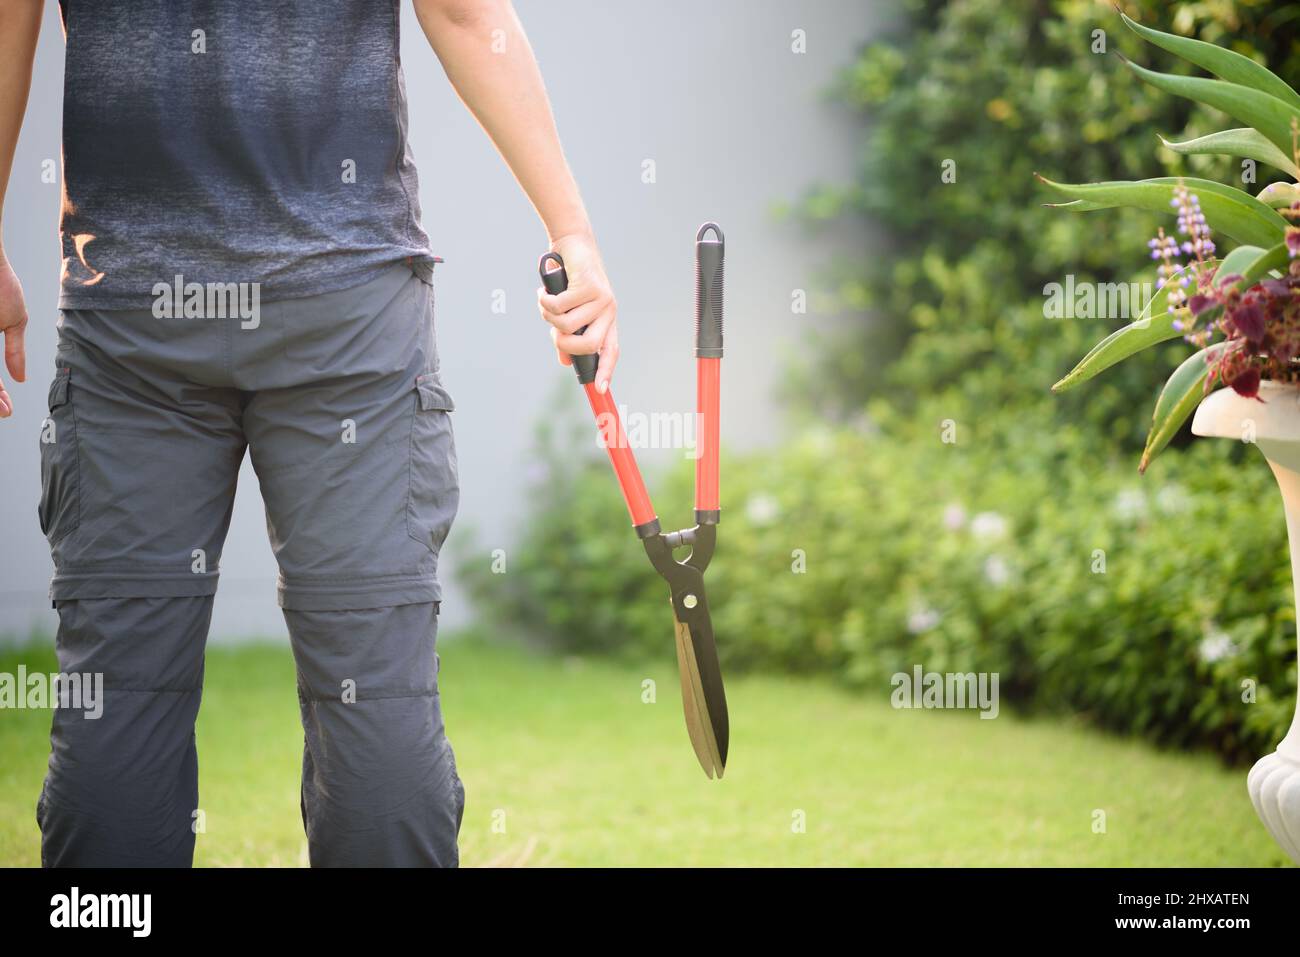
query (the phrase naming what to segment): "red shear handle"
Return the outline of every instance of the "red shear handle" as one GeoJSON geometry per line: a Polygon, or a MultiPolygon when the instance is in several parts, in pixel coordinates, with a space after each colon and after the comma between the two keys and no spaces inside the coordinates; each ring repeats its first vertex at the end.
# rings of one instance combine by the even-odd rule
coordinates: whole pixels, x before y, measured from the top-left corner
{"type": "Polygon", "coordinates": [[[634,526],[643,526],[655,520],[656,516],[612,397],[611,392],[599,393],[593,383],[586,383],[584,389],[601,433],[601,440],[607,451],[634,526]]]}
{"type": "Polygon", "coordinates": [[[723,234],[718,224],[710,222],[701,227],[696,236],[696,330],[698,435],[696,469],[696,521],[700,524],[715,524],[719,521],[720,367],[723,350],[723,269],[725,248],[723,234]]]}
{"type": "Polygon", "coordinates": [[[698,358],[697,363],[697,419],[698,429],[697,444],[695,509],[699,512],[716,512],[719,508],[720,376],[721,359],[717,358],[698,358]]]}
{"type": "MultiPolygon", "coordinates": [[[[599,393],[594,382],[598,356],[590,354],[583,356],[573,356],[573,363],[590,404],[634,526],[640,528],[656,521],[656,517],[645,486],[619,417],[611,392],[599,393]]],[[[554,252],[547,252],[539,261],[539,274],[548,293],[555,295],[567,290],[567,276],[561,256],[554,252]]],[[[585,327],[577,333],[585,332],[585,327]]]]}

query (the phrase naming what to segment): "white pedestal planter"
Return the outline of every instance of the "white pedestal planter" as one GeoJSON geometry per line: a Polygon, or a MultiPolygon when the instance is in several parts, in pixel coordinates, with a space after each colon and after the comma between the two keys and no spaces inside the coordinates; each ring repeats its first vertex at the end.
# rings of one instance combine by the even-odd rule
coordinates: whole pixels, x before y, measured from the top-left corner
{"type": "MultiPolygon", "coordinates": [[[[1260,389],[1261,402],[1243,398],[1226,387],[1208,396],[1197,409],[1192,426],[1195,435],[1253,441],[1266,458],[1279,484],[1285,509],[1294,583],[1300,573],[1300,387],[1265,382],[1260,389]]],[[[1247,777],[1247,787],[1256,811],[1274,839],[1295,862],[1300,865],[1300,709],[1276,751],[1257,761],[1247,777]]],[[[1300,622],[1300,602],[1297,603],[1297,618],[1300,622]]]]}

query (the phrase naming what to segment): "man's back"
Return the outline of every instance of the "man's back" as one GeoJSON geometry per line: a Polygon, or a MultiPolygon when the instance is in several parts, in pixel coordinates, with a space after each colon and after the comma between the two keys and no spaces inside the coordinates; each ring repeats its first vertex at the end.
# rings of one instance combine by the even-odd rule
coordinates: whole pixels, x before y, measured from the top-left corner
{"type": "Polygon", "coordinates": [[[295,298],[357,285],[401,258],[427,265],[431,255],[419,218],[416,173],[406,141],[406,99],[398,52],[399,0],[297,0],[259,4],[175,3],[168,0],[61,0],[66,36],[64,195],[61,229],[64,265],[60,308],[145,308],[158,282],[261,283],[261,301],[295,298]]]}

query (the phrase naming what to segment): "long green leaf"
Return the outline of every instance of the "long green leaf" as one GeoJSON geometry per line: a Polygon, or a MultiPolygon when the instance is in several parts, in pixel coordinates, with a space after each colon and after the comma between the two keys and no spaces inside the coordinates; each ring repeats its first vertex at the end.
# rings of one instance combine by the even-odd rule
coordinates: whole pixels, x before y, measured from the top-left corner
{"type": "Polygon", "coordinates": [[[1128,27],[1140,36],[1157,46],[1197,65],[1225,80],[1256,89],[1300,108],[1300,95],[1281,78],[1246,56],[1204,41],[1169,34],[1138,24],[1121,11],[1121,16],[1128,27]]]}
{"type": "Polygon", "coordinates": [[[1150,463],[1167,445],[1204,397],[1211,370],[1210,362],[1228,343],[1219,342],[1204,349],[1187,358],[1168,379],[1156,403],[1153,420],[1139,468],[1139,472],[1145,472],[1150,463]]]}
{"type": "Polygon", "coordinates": [[[1173,317],[1167,311],[1168,297],[1172,287],[1165,286],[1152,296],[1137,319],[1107,336],[1091,349],[1069,374],[1052,386],[1052,391],[1058,393],[1068,390],[1087,381],[1126,358],[1152,345],[1178,337],[1183,333],[1172,327],[1173,317]]]}
{"type": "Polygon", "coordinates": [[[1249,128],[1239,128],[1218,132],[1183,142],[1172,142],[1160,136],[1161,141],[1165,147],[1177,153],[1188,155],[1207,154],[1237,156],[1253,159],[1281,170],[1296,178],[1300,178],[1300,170],[1286,154],[1256,130],[1249,128]]]}
{"type": "Polygon", "coordinates": [[[1256,89],[1227,81],[1159,73],[1125,60],[1127,67],[1147,83],[1166,92],[1193,100],[1217,109],[1254,128],[1285,154],[1293,152],[1292,122],[1300,124],[1300,107],[1256,89]]]}
{"type": "Polygon", "coordinates": [[[1129,206],[1169,214],[1175,187],[1181,183],[1198,196],[1202,210],[1212,228],[1241,244],[1271,247],[1283,238],[1288,222],[1275,210],[1239,189],[1202,179],[1165,177],[1134,182],[1118,181],[1087,184],[1060,184],[1039,176],[1040,181],[1055,191],[1072,199],[1085,200],[1086,207],[1064,206],[1069,211],[1085,211],[1122,206],[1129,206]]]}
{"type": "MultiPolygon", "coordinates": [[[[1183,333],[1173,327],[1175,317],[1167,312],[1169,287],[1164,287],[1155,294],[1135,321],[1109,335],[1090,350],[1071,372],[1052,387],[1053,392],[1062,392],[1087,381],[1123,360],[1150,346],[1179,337],[1183,333]]],[[[1288,251],[1283,243],[1266,251],[1254,246],[1240,246],[1230,252],[1218,266],[1215,276],[1216,286],[1229,275],[1240,274],[1247,288],[1264,277],[1270,270],[1284,268],[1288,260],[1288,251]]]]}

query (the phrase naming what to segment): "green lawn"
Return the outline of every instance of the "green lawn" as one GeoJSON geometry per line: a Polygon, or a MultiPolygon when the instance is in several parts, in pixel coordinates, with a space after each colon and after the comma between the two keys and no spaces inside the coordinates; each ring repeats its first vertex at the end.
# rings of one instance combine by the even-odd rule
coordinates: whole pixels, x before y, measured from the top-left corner
{"type": "MultiPolygon", "coordinates": [[[[731,678],[732,751],[725,780],[708,782],[694,760],[683,724],[674,662],[637,668],[595,660],[556,659],[464,637],[441,641],[444,709],[467,795],[461,850],[464,865],[1121,865],[1281,865],[1287,862],[1253,815],[1241,770],[1224,770],[1209,756],[1166,753],[1060,721],[1020,720],[1005,709],[997,720],[979,720],[975,713],[894,711],[885,692],[869,701],[818,682],[774,677],[731,678]],[[642,681],[657,681],[658,704],[642,704],[642,681]],[[1094,809],[1106,813],[1106,833],[1093,833],[1094,809]],[[807,822],[803,834],[791,827],[799,815],[807,822]]],[[[210,866],[303,865],[305,860],[297,793],[301,742],[291,656],[284,646],[216,647],[208,653],[207,686],[198,732],[206,833],[199,836],[197,863],[210,866]]],[[[39,863],[34,807],[47,757],[49,712],[0,711],[0,866],[39,863]]],[[[52,653],[0,652],[0,670],[53,667],[52,653]]]]}

